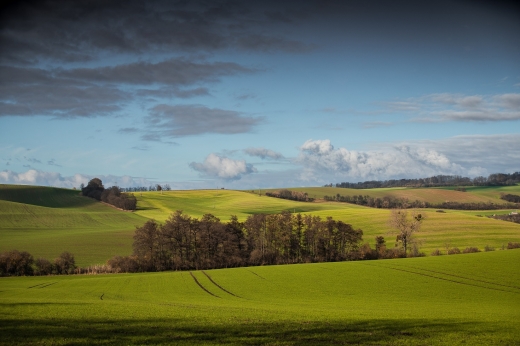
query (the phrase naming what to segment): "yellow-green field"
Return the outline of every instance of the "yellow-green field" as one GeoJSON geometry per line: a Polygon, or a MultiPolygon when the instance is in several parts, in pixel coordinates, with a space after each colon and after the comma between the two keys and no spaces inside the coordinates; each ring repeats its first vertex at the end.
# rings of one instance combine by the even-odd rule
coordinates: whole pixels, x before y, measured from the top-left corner
{"type": "MultiPolygon", "coordinates": [[[[310,197],[321,199],[325,196],[335,196],[339,194],[343,196],[348,196],[367,195],[374,198],[392,197],[397,198],[406,198],[412,201],[418,200],[433,203],[442,203],[447,201],[465,203],[477,203],[481,202],[485,203],[490,202],[497,204],[503,204],[507,202],[500,199],[500,193],[520,195],[520,185],[514,186],[486,187],[465,187],[467,192],[456,191],[454,187],[428,188],[406,188],[402,187],[394,188],[362,189],[338,188],[335,187],[287,188],[292,191],[307,192],[310,197]]],[[[276,191],[280,189],[255,190],[256,193],[264,193],[267,191],[276,191]]]]}
{"type": "MultiPolygon", "coordinates": [[[[115,255],[126,255],[131,253],[132,236],[135,228],[151,218],[164,222],[174,210],[182,210],[189,215],[199,218],[206,213],[211,213],[226,222],[234,214],[243,222],[250,214],[288,212],[318,215],[323,218],[330,216],[364,230],[364,240],[373,245],[375,236],[385,236],[389,246],[393,246],[395,236],[387,223],[391,211],[335,202],[298,202],[268,197],[247,191],[215,190],[174,191],[136,193],[139,209],[135,212],[124,212],[82,196],[75,190],[35,187],[0,185],[0,251],[14,250],[27,251],[37,257],[55,258],[64,250],[74,254],[79,265],[102,264],[115,255]]],[[[482,250],[486,246],[501,248],[509,242],[520,242],[520,225],[513,223],[475,216],[509,211],[468,211],[446,210],[443,214],[431,209],[421,210],[426,219],[417,237],[422,241],[421,249],[428,255],[435,249],[444,250],[446,246],[464,248],[474,245],[482,250]]],[[[410,194],[429,196],[429,191],[460,194],[464,197],[481,195],[485,198],[493,198],[503,191],[520,194],[519,187],[500,188],[477,188],[475,193],[452,191],[444,189],[392,189],[352,190],[358,193],[371,193],[384,195],[391,191],[406,191],[410,194]]],[[[323,193],[330,194],[334,191],[345,194],[350,189],[324,188],[302,188],[310,195],[323,193]]]]}

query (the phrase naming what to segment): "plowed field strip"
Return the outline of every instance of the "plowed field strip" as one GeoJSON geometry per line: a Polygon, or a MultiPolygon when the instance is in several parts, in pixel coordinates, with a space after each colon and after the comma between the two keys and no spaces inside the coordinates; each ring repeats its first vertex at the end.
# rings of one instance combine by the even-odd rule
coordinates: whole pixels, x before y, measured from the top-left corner
{"type": "Polygon", "coordinates": [[[506,287],[515,289],[520,290],[520,287],[517,286],[507,285],[496,283],[484,280],[469,278],[457,275],[445,273],[443,272],[425,269],[421,268],[413,267],[406,267],[409,268],[413,268],[413,269],[425,271],[443,275],[450,276],[463,279],[470,281],[473,281],[485,283],[493,285],[498,286],[506,287]]]}
{"type": "MultiPolygon", "coordinates": [[[[467,283],[455,280],[440,277],[423,273],[413,271],[404,269],[387,266],[375,266],[381,268],[385,268],[404,272],[423,276],[441,280],[459,284],[476,287],[481,288],[498,291],[511,293],[520,294],[520,292],[515,291],[511,291],[498,288],[488,287],[471,283],[467,283]]],[[[375,265],[365,264],[364,265],[374,266],[375,265]]]]}
{"type": "Polygon", "coordinates": [[[222,298],[214,294],[205,288],[198,280],[190,270],[190,274],[194,280],[197,285],[203,290],[207,293],[215,297],[220,298],[222,298]]]}
{"type": "Polygon", "coordinates": [[[239,296],[234,294],[231,292],[225,289],[214,281],[209,274],[208,274],[204,271],[201,272],[216,286],[223,291],[235,297],[241,298],[243,298],[239,296]]]}

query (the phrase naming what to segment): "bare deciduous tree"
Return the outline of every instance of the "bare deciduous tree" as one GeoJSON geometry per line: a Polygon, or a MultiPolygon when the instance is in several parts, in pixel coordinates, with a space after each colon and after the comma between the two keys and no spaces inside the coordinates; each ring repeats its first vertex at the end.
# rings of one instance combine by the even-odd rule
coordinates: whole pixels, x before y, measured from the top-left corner
{"type": "Polygon", "coordinates": [[[396,241],[402,245],[405,254],[407,254],[409,246],[413,241],[414,235],[420,228],[423,221],[425,217],[421,214],[414,210],[410,212],[405,209],[392,209],[389,220],[389,225],[397,231],[397,236],[396,241]]]}

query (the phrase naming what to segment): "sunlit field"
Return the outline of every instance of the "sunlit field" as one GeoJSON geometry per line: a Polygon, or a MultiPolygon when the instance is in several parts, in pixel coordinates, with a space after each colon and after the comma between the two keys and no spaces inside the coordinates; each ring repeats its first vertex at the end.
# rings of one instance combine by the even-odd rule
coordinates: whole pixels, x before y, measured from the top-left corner
{"type": "Polygon", "coordinates": [[[134,274],[0,278],[0,344],[178,344],[185,345],[226,344],[315,345],[319,344],[438,345],[478,344],[483,345],[514,345],[520,338],[520,330],[517,325],[520,314],[520,249],[484,253],[407,259],[253,267],[202,271],[134,274]]]}
{"type": "MultiPolygon", "coordinates": [[[[388,224],[389,210],[364,207],[345,203],[329,202],[297,202],[274,198],[246,191],[214,190],[172,191],[134,193],[138,200],[138,210],[134,212],[124,212],[88,198],[80,196],[78,191],[63,189],[1,185],[0,190],[0,251],[14,250],[27,251],[36,257],[55,258],[64,250],[75,254],[77,264],[81,266],[104,263],[114,255],[129,255],[132,251],[132,239],[135,228],[151,218],[164,222],[173,211],[181,210],[193,217],[199,218],[206,213],[211,213],[226,222],[234,214],[243,222],[250,215],[260,213],[278,213],[284,211],[297,213],[318,215],[323,218],[330,217],[352,224],[354,228],[364,230],[364,241],[373,245],[375,236],[384,236],[391,248],[396,238],[388,224]]],[[[442,251],[447,247],[458,247],[462,250],[467,247],[474,246],[482,250],[487,246],[497,249],[503,248],[507,242],[520,242],[520,225],[513,223],[476,216],[510,211],[468,211],[450,210],[440,213],[433,209],[425,209],[420,212],[427,217],[417,237],[421,242],[421,250],[427,255],[437,249],[442,251]]],[[[489,195],[493,195],[490,189],[485,191],[489,195]]],[[[510,193],[517,190],[509,189],[510,193]]],[[[319,190],[329,188],[315,188],[319,190]]],[[[374,190],[360,190],[370,192],[374,190]]]]}

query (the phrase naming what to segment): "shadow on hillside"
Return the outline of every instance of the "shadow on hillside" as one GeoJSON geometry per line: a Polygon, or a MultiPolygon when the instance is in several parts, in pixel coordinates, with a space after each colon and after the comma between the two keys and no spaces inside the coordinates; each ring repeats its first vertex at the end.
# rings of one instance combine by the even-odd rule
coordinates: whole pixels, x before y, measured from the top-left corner
{"type": "Polygon", "coordinates": [[[97,200],[82,196],[79,190],[73,190],[60,188],[37,186],[15,185],[6,185],[0,184],[0,200],[34,206],[50,208],[58,208],[62,209],[71,208],[83,208],[97,203],[97,200]]]}
{"type": "Polygon", "coordinates": [[[143,207],[137,206],[136,211],[151,210],[158,210],[161,208],[151,207],[143,207]]]}
{"type": "Polygon", "coordinates": [[[124,319],[114,320],[94,319],[82,320],[47,318],[43,319],[11,319],[5,316],[0,318],[0,333],[4,344],[59,344],[63,343],[76,345],[89,344],[176,344],[187,345],[220,344],[254,345],[267,344],[300,345],[361,344],[419,344],[468,342],[471,338],[486,335],[492,338],[494,330],[486,330],[491,326],[470,322],[464,322],[420,320],[379,320],[332,322],[288,322],[280,321],[269,323],[263,322],[259,323],[241,320],[229,321],[223,319],[209,325],[199,320],[181,319],[124,319]]]}

